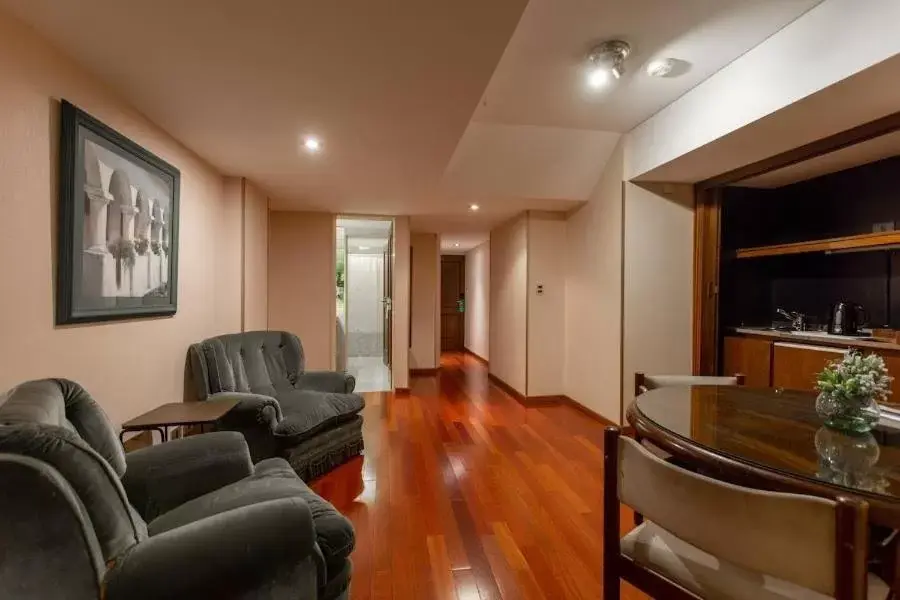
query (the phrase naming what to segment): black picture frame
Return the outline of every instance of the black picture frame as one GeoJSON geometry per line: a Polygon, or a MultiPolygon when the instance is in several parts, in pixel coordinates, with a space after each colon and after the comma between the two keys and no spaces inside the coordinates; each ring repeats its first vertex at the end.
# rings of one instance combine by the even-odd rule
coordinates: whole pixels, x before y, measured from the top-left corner
{"type": "Polygon", "coordinates": [[[61,100],[56,311],[56,325],[175,315],[177,309],[180,173],[178,169],[67,101],[61,100]]]}

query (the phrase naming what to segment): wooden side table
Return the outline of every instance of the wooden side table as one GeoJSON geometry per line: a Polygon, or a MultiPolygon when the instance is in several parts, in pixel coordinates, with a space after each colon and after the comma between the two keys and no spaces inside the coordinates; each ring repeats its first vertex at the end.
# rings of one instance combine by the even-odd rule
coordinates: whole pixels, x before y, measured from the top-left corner
{"type": "Polygon", "coordinates": [[[217,400],[215,401],[177,402],[164,404],[126,422],[122,425],[122,429],[119,435],[120,441],[124,443],[123,437],[127,432],[146,431],[158,431],[162,442],[168,441],[168,429],[171,427],[189,425],[203,425],[213,423],[226,414],[240,402],[236,400],[217,400]]]}

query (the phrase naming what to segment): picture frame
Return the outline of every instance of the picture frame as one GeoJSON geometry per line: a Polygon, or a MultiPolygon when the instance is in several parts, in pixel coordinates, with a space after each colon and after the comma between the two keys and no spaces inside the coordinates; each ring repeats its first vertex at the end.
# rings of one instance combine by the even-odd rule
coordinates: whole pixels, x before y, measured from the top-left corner
{"type": "Polygon", "coordinates": [[[62,99],[59,163],[59,197],[57,261],[56,325],[175,315],[177,310],[180,171],[175,167],[67,101],[62,99]]]}

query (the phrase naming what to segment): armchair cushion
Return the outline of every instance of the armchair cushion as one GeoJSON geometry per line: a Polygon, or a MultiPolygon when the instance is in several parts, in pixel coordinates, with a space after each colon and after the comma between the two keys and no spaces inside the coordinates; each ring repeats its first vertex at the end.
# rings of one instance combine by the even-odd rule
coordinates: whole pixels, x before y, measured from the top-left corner
{"type": "Polygon", "coordinates": [[[112,600],[126,599],[133,600],[168,598],[282,597],[315,598],[318,585],[312,519],[308,506],[299,498],[283,498],[216,512],[211,516],[155,536],[135,547],[115,562],[106,578],[106,597],[112,600]]]}
{"type": "Polygon", "coordinates": [[[247,444],[242,435],[236,432],[217,432],[177,440],[136,450],[126,455],[127,469],[122,481],[131,503],[145,520],[149,521],[188,501],[249,476],[254,472],[247,444]]]}
{"type": "Polygon", "coordinates": [[[356,382],[354,377],[347,373],[331,371],[307,371],[296,376],[293,383],[295,388],[299,390],[307,390],[347,394],[352,393],[355,387],[356,382]]]}
{"type": "Polygon", "coordinates": [[[294,445],[312,437],[322,430],[350,420],[363,409],[365,404],[363,397],[357,394],[330,393],[301,390],[280,394],[279,400],[284,418],[275,428],[275,432],[282,442],[294,445]]]}

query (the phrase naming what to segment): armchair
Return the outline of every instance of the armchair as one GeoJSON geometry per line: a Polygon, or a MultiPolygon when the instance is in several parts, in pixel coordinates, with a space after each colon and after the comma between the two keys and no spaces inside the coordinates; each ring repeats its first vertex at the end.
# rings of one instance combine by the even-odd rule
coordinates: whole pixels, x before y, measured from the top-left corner
{"type": "Polygon", "coordinates": [[[238,400],[238,404],[216,424],[220,430],[241,432],[246,439],[254,462],[273,457],[284,457],[303,480],[307,481],[323,474],[363,451],[361,410],[365,407],[363,397],[353,393],[356,379],[345,373],[326,371],[306,371],[303,347],[296,335],[277,331],[256,331],[213,337],[190,346],[189,354],[192,376],[198,398],[203,401],[238,400]]]}
{"type": "Polygon", "coordinates": [[[82,387],[67,380],[45,380],[23,383],[0,397],[0,527],[0,555],[10,560],[0,561],[0,587],[13,597],[134,599],[261,598],[345,599],[348,595],[354,534],[349,522],[303,483],[282,459],[271,459],[252,465],[246,442],[236,432],[218,432],[182,439],[124,454],[104,413],[82,387]]]}

